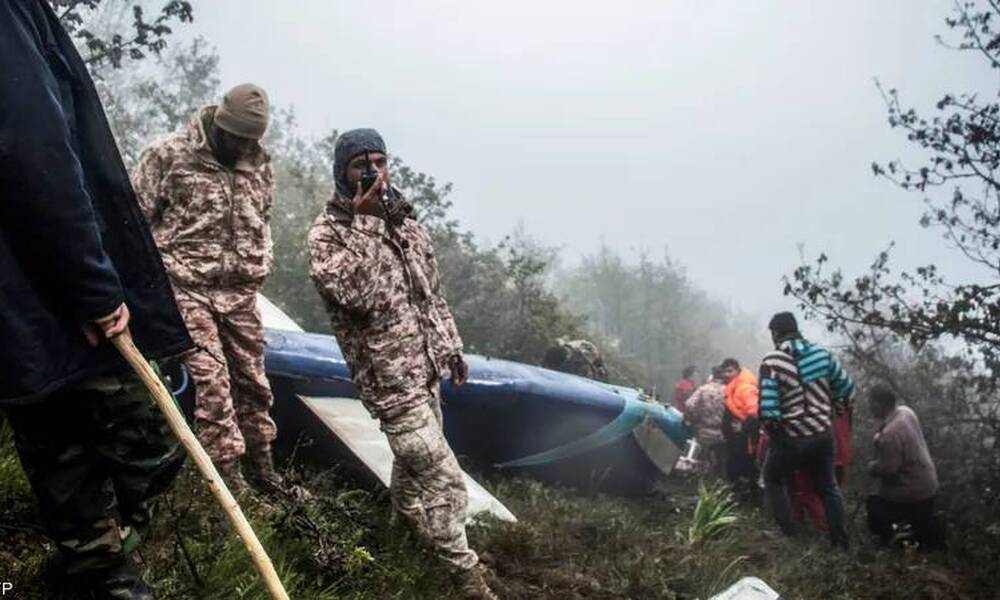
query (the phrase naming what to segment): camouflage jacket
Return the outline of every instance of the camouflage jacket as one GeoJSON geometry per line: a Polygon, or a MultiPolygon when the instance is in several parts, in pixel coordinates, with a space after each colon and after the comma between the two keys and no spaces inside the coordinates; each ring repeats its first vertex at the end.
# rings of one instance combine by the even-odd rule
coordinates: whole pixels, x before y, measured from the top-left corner
{"type": "Polygon", "coordinates": [[[314,223],[308,237],[312,278],[329,312],[333,329],[351,369],[355,388],[371,414],[379,418],[391,418],[432,398],[427,387],[436,384],[451,359],[462,352],[462,343],[453,317],[443,295],[436,259],[428,232],[413,218],[408,206],[397,223],[388,230],[385,220],[376,216],[355,214],[347,201],[335,196],[314,223]]]}
{"type": "Polygon", "coordinates": [[[239,161],[233,170],[224,167],[213,157],[206,134],[206,127],[214,116],[215,106],[208,106],[195,113],[188,125],[145,149],[132,175],[132,181],[144,214],[163,257],[164,263],[174,285],[183,288],[260,288],[270,271],[273,257],[270,227],[273,181],[270,158],[262,148],[251,159],[239,161]]]}
{"type": "Polygon", "coordinates": [[[703,445],[709,445],[722,442],[723,438],[721,429],[723,417],[725,410],[725,386],[720,382],[709,382],[696,389],[686,401],[684,415],[685,421],[695,432],[696,439],[703,445]]]}

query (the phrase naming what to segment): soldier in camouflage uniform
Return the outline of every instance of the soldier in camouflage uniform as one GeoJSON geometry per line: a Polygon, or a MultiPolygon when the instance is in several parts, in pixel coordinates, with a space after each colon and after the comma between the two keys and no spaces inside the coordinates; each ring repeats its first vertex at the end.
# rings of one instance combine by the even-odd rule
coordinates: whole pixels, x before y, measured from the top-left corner
{"type": "Polygon", "coordinates": [[[195,428],[198,438],[234,491],[245,490],[239,459],[246,453],[252,482],[267,491],[281,490],[282,480],[275,471],[270,447],[277,431],[269,412],[274,399],[264,372],[265,339],[255,296],[272,268],[271,218],[273,181],[270,157],[259,143],[268,123],[268,100],[264,91],[250,83],[230,89],[220,106],[206,106],[195,113],[188,125],[145,149],[131,177],[145,215],[164,260],[181,313],[198,349],[186,358],[186,366],[196,387],[195,428]]]}
{"type": "Polygon", "coordinates": [[[702,449],[701,458],[705,467],[704,471],[711,475],[721,477],[725,471],[725,440],[722,434],[722,423],[725,412],[725,394],[724,375],[720,367],[715,367],[710,381],[697,388],[686,401],[684,415],[685,424],[695,432],[695,438],[702,449]]]}
{"type": "Polygon", "coordinates": [[[337,140],[334,169],[336,190],[325,211],[315,220],[308,237],[312,278],[330,314],[332,325],[353,375],[354,386],[370,414],[379,419],[395,458],[390,488],[394,507],[445,563],[467,598],[495,598],[483,577],[477,555],[468,546],[465,528],[467,493],[460,467],[443,434],[438,383],[445,368],[450,369],[453,384],[460,385],[468,378],[462,342],[444,296],[429,233],[414,219],[411,208],[390,184],[385,144],[375,130],[363,129],[347,132],[337,140]],[[367,165],[379,174],[367,192],[360,186],[367,165]]]}
{"type": "Polygon", "coordinates": [[[600,352],[592,342],[585,340],[567,340],[559,337],[554,345],[547,351],[543,360],[543,367],[577,375],[604,382],[608,381],[608,372],[600,352]]]}

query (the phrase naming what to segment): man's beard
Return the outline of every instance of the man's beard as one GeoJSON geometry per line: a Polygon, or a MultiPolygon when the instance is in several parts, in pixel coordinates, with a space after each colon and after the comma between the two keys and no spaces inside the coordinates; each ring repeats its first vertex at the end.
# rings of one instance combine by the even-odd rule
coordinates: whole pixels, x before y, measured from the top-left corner
{"type": "Polygon", "coordinates": [[[240,157],[239,152],[223,148],[216,148],[214,154],[219,163],[230,168],[234,167],[240,157]]]}

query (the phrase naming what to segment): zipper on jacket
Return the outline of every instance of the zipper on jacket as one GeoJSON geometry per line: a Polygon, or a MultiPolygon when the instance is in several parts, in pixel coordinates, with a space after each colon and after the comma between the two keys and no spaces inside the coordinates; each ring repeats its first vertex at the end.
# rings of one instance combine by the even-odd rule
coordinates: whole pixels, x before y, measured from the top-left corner
{"type": "Polygon", "coordinates": [[[236,253],[235,214],[235,183],[236,173],[223,166],[221,169],[228,184],[228,194],[229,208],[228,212],[229,248],[223,250],[221,257],[222,270],[219,283],[224,286],[229,285],[232,278],[232,270],[234,266],[232,259],[232,255],[236,253]]]}
{"type": "MultiPolygon", "coordinates": [[[[232,251],[230,259],[239,255],[237,246],[235,222],[236,194],[236,172],[231,170],[228,174],[230,187],[229,192],[230,207],[229,208],[229,218],[230,240],[232,251]]],[[[228,284],[232,278],[234,269],[236,268],[236,264],[229,264],[227,271],[223,275],[228,284]]]]}
{"type": "Polygon", "coordinates": [[[403,270],[404,277],[408,284],[407,297],[408,304],[416,313],[416,319],[422,335],[424,352],[432,367],[440,374],[443,370],[443,366],[438,364],[430,343],[430,336],[424,322],[421,308],[415,296],[416,280],[412,273],[404,243],[407,249],[412,245],[404,239],[397,240],[392,236],[388,220],[385,221],[385,237],[394,251],[393,254],[398,254],[403,270]]]}

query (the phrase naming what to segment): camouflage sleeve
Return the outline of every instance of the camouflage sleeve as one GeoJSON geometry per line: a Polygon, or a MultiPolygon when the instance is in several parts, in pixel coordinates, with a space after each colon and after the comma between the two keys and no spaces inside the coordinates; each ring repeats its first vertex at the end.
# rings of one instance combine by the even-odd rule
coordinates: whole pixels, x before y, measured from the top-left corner
{"type": "Polygon", "coordinates": [[[703,400],[702,402],[703,389],[699,387],[689,396],[684,406],[684,410],[683,414],[685,421],[689,423],[693,428],[697,429],[701,427],[703,420],[703,400]]]}
{"type": "Polygon", "coordinates": [[[364,268],[363,258],[352,250],[336,235],[332,234],[325,223],[319,222],[309,234],[308,243],[310,258],[310,275],[318,292],[329,308],[341,311],[353,317],[367,316],[372,311],[371,300],[374,295],[375,279],[364,268]]]}
{"type": "Polygon", "coordinates": [[[267,225],[270,225],[272,213],[273,203],[274,182],[273,169],[269,163],[265,169],[263,174],[265,193],[262,203],[262,212],[261,217],[267,225]]]}
{"type": "Polygon", "coordinates": [[[165,161],[155,147],[150,147],[143,151],[131,175],[132,185],[135,191],[139,205],[149,225],[152,226],[159,222],[166,207],[166,200],[161,193],[161,184],[165,175],[166,169],[165,161]]]}
{"type": "Polygon", "coordinates": [[[264,173],[264,196],[262,200],[261,217],[264,223],[264,240],[266,261],[269,266],[273,263],[273,239],[271,229],[271,220],[273,203],[274,183],[272,165],[268,164],[264,173]]]}

